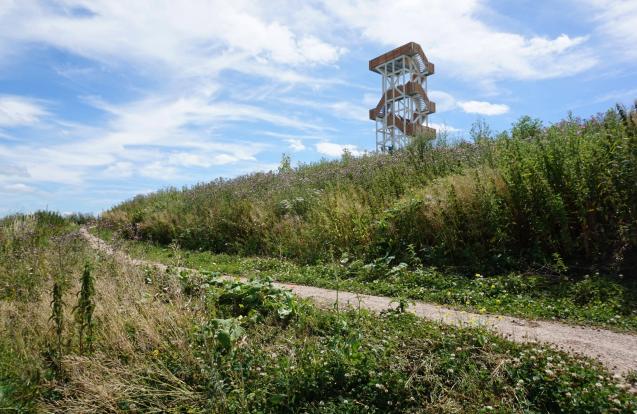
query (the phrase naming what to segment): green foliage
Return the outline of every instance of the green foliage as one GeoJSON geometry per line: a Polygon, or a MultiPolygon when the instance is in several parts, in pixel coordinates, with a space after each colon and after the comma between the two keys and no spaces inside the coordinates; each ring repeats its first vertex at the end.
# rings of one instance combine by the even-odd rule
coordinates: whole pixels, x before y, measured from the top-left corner
{"type": "Polygon", "coordinates": [[[479,163],[480,148],[465,143],[454,148],[437,146],[432,151],[416,156],[406,151],[392,155],[367,155],[360,157],[347,157],[338,161],[323,161],[276,173],[259,173],[231,180],[219,180],[180,191],[169,189],[150,196],[140,196],[115,208],[104,215],[100,222],[103,228],[112,228],[131,238],[141,238],[167,244],[175,240],[184,248],[212,250],[216,252],[283,255],[304,262],[330,259],[330,248],[336,256],[345,251],[362,254],[368,251],[372,241],[375,218],[397,198],[438,176],[461,171],[465,166],[479,163]]]}
{"type": "Polygon", "coordinates": [[[0,299],[18,299],[22,301],[31,301],[41,293],[43,280],[49,276],[46,271],[47,259],[43,253],[46,249],[51,237],[70,231],[73,226],[59,214],[46,211],[40,211],[33,214],[25,215],[18,214],[0,219],[0,299]]]}
{"type": "Polygon", "coordinates": [[[220,290],[215,293],[217,304],[222,312],[226,312],[233,316],[246,316],[253,320],[257,321],[263,318],[274,318],[275,320],[286,321],[297,315],[298,303],[291,292],[275,288],[270,278],[265,279],[254,279],[247,283],[231,280],[212,279],[213,286],[220,290]]]}
{"type": "MultiPolygon", "coordinates": [[[[622,275],[613,276],[594,273],[579,278],[565,275],[558,256],[548,269],[556,275],[510,273],[477,275],[468,276],[423,265],[412,247],[408,246],[404,256],[405,261],[400,261],[394,256],[381,257],[368,262],[344,254],[339,262],[313,265],[299,265],[289,261],[271,258],[230,256],[225,254],[215,255],[208,252],[182,251],[176,255],[183,257],[183,265],[191,268],[219,273],[246,276],[270,277],[276,280],[348,291],[428,301],[471,310],[533,318],[554,319],[580,324],[591,324],[621,330],[637,331],[637,285],[622,275]]],[[[175,253],[170,249],[141,242],[130,242],[126,244],[128,252],[136,257],[172,264],[175,253]]]]}
{"type": "Polygon", "coordinates": [[[419,136],[409,148],[391,155],[373,154],[305,165],[293,169],[285,155],[278,173],[259,173],[230,180],[220,180],[182,190],[165,190],[125,202],[104,214],[100,225],[121,231],[125,236],[167,243],[176,240],[186,248],[231,253],[282,256],[304,263],[316,263],[344,253],[369,261],[387,254],[402,259],[409,245],[420,260],[429,265],[461,267],[466,273],[537,269],[584,273],[593,266],[615,272],[633,268],[637,260],[637,143],[634,109],[619,108],[585,121],[571,117],[548,127],[529,117],[521,118],[510,131],[494,136],[483,120],[472,127],[473,143],[448,144],[443,137],[436,140],[419,136]]]}
{"type": "Polygon", "coordinates": [[[73,310],[78,333],[79,350],[81,354],[86,351],[90,352],[92,349],[94,327],[93,314],[95,307],[94,297],[95,293],[94,280],[91,271],[90,264],[86,262],[81,278],[81,287],[78,293],[78,300],[77,304],[73,310]]]}
{"type": "MultiPolygon", "coordinates": [[[[107,305],[94,310],[101,323],[94,325],[93,352],[83,356],[80,349],[66,346],[62,366],[63,376],[53,375],[47,370],[49,356],[43,353],[50,334],[39,328],[35,305],[18,300],[2,301],[0,324],[0,407],[14,410],[71,412],[106,411],[225,413],[341,412],[484,412],[492,408],[495,412],[628,412],[637,409],[637,401],[598,364],[535,345],[519,346],[480,329],[446,327],[406,314],[407,299],[399,300],[397,311],[376,315],[360,310],[343,309],[338,312],[315,307],[274,286],[265,275],[307,269],[308,277],[326,273],[340,284],[360,275],[381,286],[387,281],[413,281],[418,285],[453,283],[462,278],[446,278],[405,264],[388,255],[369,266],[352,256],[344,256],[338,264],[302,267],[275,259],[201,255],[222,267],[263,276],[245,283],[225,278],[214,272],[197,273],[180,270],[137,269],[100,259],[87,268],[88,256],[84,250],[63,250],[77,258],[60,260],[58,244],[48,245],[44,252],[50,255],[56,273],[83,274],[77,286],[80,300],[93,310],[93,292],[107,305]]],[[[489,278],[473,277],[472,287],[517,293],[536,288],[525,279],[502,278],[502,285],[491,289],[489,278]]],[[[188,264],[198,256],[175,247],[164,250],[166,260],[188,264]]],[[[77,326],[63,328],[66,344],[77,326]]],[[[37,305],[47,307],[49,299],[40,300],[37,305]]]]}
{"type": "Polygon", "coordinates": [[[260,324],[250,326],[230,339],[237,322],[216,323],[219,330],[228,331],[225,343],[233,343],[231,353],[223,347],[202,346],[197,349],[204,364],[204,372],[214,372],[215,380],[206,387],[212,401],[211,411],[232,412],[484,412],[491,408],[499,412],[607,412],[611,410],[627,411],[635,408],[635,400],[630,394],[617,387],[611,377],[599,371],[599,367],[587,361],[579,363],[563,354],[544,348],[514,345],[481,330],[446,328],[418,320],[411,315],[390,313],[381,318],[359,311],[337,313],[307,309],[295,323],[284,329],[260,324]]]}
{"type": "Polygon", "coordinates": [[[66,354],[68,342],[67,332],[69,328],[64,313],[64,296],[68,289],[66,275],[75,271],[76,259],[81,250],[73,236],[60,237],[76,228],[74,224],[57,213],[46,211],[39,211],[29,215],[17,214],[0,219],[0,411],[17,412],[37,412],[37,404],[44,392],[40,385],[60,374],[62,357],[66,354]],[[33,316],[39,312],[43,315],[43,320],[38,323],[33,316]],[[21,322],[25,319],[29,322],[25,325],[21,322]]]}
{"type": "Polygon", "coordinates": [[[244,337],[246,331],[241,325],[240,320],[233,318],[228,319],[212,319],[199,328],[199,332],[200,340],[205,344],[210,344],[210,340],[214,340],[216,342],[212,345],[212,349],[219,349],[221,352],[226,353],[230,352],[236,342],[244,337]]]}
{"type": "Polygon", "coordinates": [[[278,170],[279,173],[283,174],[288,173],[292,171],[291,158],[289,154],[284,153],[282,156],[280,164],[278,170]]]}
{"type": "Polygon", "coordinates": [[[52,357],[52,362],[55,369],[58,373],[61,372],[61,365],[60,361],[64,353],[63,343],[64,341],[64,307],[65,305],[63,301],[64,290],[63,283],[59,281],[54,281],[52,292],[51,308],[52,308],[50,320],[53,324],[54,340],[54,344],[51,345],[50,350],[52,357]]]}
{"type": "MultiPolygon", "coordinates": [[[[456,411],[481,412],[492,408],[501,412],[605,412],[612,409],[627,410],[635,408],[634,398],[614,384],[614,379],[600,372],[598,366],[587,361],[579,362],[560,353],[544,348],[514,345],[479,329],[456,329],[422,321],[404,312],[408,300],[401,300],[396,311],[386,313],[380,318],[362,311],[337,312],[321,310],[297,302],[296,317],[281,325],[269,302],[274,298],[288,307],[288,296],[267,281],[257,280],[245,283],[218,279],[213,273],[197,282],[214,298],[214,310],[223,318],[212,318],[196,328],[193,345],[199,365],[190,369],[206,373],[201,383],[209,399],[207,408],[213,412],[442,412],[456,411]]],[[[170,366],[176,363],[172,354],[163,352],[164,364],[170,366]]],[[[180,365],[179,372],[187,375],[186,367],[180,365]]]]}

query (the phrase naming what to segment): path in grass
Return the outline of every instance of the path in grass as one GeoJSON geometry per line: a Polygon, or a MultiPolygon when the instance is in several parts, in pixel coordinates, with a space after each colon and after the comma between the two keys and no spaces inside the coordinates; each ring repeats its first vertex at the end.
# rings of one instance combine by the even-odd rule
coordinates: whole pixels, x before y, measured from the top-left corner
{"type": "MultiPolygon", "coordinates": [[[[618,333],[602,329],[573,326],[561,323],[544,321],[533,321],[515,317],[472,313],[451,309],[438,305],[416,301],[409,304],[409,311],[421,317],[451,325],[462,326],[482,326],[501,335],[510,340],[517,342],[537,342],[550,344],[568,352],[598,359],[612,372],[622,374],[633,370],[637,371],[637,335],[618,333]]],[[[285,288],[302,298],[308,298],[323,306],[332,306],[337,303],[341,306],[349,306],[365,308],[377,312],[396,308],[397,304],[395,299],[387,297],[359,294],[308,286],[283,283],[274,283],[277,287],[285,288]]],[[[150,266],[163,270],[168,267],[163,264],[129,257],[126,253],[116,250],[99,238],[89,233],[87,229],[83,228],[79,232],[93,248],[124,262],[138,266],[150,266]]]]}

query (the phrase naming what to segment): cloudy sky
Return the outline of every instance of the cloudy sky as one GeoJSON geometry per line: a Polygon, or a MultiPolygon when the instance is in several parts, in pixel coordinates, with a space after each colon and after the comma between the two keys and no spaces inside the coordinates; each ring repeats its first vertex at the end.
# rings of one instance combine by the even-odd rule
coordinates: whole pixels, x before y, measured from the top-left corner
{"type": "Polygon", "coordinates": [[[0,215],[46,208],[53,210],[98,212],[133,195],[168,186],[178,186],[275,168],[284,152],[301,163],[340,155],[344,147],[355,153],[374,150],[374,126],[366,114],[379,98],[380,76],[368,70],[367,60],[411,40],[420,43],[437,70],[429,82],[430,96],[439,109],[430,121],[454,137],[462,137],[477,118],[484,118],[495,131],[506,129],[519,117],[528,113],[550,124],[571,112],[583,117],[602,111],[617,102],[631,103],[637,96],[637,0],[506,1],[502,0],[375,0],[269,1],[67,0],[54,1],[0,0],[0,215]]]}

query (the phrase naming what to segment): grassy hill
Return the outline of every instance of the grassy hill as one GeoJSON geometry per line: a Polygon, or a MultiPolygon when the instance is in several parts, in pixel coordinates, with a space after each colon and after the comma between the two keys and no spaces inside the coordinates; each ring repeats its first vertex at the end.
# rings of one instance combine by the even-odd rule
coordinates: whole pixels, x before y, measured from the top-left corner
{"type": "Polygon", "coordinates": [[[323,161],[293,168],[286,157],[277,172],[257,173],[230,180],[219,180],[179,190],[171,188],[124,202],[102,215],[102,226],[121,231],[125,236],[166,244],[174,242],[185,248],[246,255],[265,255],[289,258],[301,263],[330,262],[345,256],[369,262],[382,257],[394,257],[395,264],[413,257],[428,265],[440,266],[471,274],[478,272],[528,271],[581,274],[593,270],[633,275],[637,257],[637,110],[617,108],[586,120],[571,117],[547,127],[528,117],[521,118],[509,131],[493,136],[483,124],[472,128],[472,142],[449,143],[419,139],[410,148],[390,155],[373,154],[356,157],[345,154],[339,161],[323,161]]]}

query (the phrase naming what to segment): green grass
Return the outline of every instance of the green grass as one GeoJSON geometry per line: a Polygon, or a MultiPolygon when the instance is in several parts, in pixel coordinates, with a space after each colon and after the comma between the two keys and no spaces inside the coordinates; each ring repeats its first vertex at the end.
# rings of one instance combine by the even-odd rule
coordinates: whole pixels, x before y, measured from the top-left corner
{"type": "MultiPolygon", "coordinates": [[[[168,247],[146,243],[120,240],[123,246],[132,256],[171,265],[225,274],[248,276],[266,276],[275,280],[362,293],[408,298],[437,303],[457,308],[481,312],[560,321],[577,324],[598,326],[616,330],[637,332],[637,288],[632,281],[595,274],[571,281],[567,276],[550,276],[513,274],[499,275],[475,275],[471,277],[449,273],[416,265],[399,264],[395,265],[387,264],[387,260],[379,260],[370,264],[344,259],[335,264],[301,265],[282,259],[239,256],[181,249],[175,245],[168,247]]],[[[113,233],[106,230],[95,230],[96,234],[113,243],[113,233]]]]}
{"type": "MultiPolygon", "coordinates": [[[[108,257],[97,254],[66,239],[55,238],[56,243],[41,240],[40,258],[54,257],[62,251],[65,261],[44,260],[38,269],[39,297],[4,296],[0,301],[0,410],[15,412],[162,412],[189,413],[439,413],[630,412],[637,409],[637,398],[628,391],[627,386],[591,359],[575,357],[541,346],[515,344],[481,329],[444,326],[393,310],[377,315],[361,310],[320,309],[273,286],[267,278],[257,278],[246,283],[222,280],[212,273],[125,267],[108,257]],[[82,276],[87,263],[91,268],[94,307],[91,351],[83,350],[78,337],[78,323],[71,312],[85,283],[82,276]],[[50,277],[53,271],[63,274],[62,311],[64,321],[60,355],[51,348],[57,337],[51,328],[50,277]]],[[[225,256],[184,255],[179,251],[152,250],[155,258],[166,257],[181,265],[215,258],[220,269],[244,269],[263,274],[290,265],[274,259],[241,259],[225,256]]],[[[24,256],[27,265],[33,265],[34,256],[24,256]]],[[[35,233],[20,233],[28,240],[35,233]]],[[[139,243],[131,249],[146,249],[139,243]]]]}
{"type": "MultiPolygon", "coordinates": [[[[246,328],[247,343],[235,347],[223,345],[224,354],[209,369],[221,369],[227,376],[226,385],[236,397],[224,402],[224,408],[232,412],[448,412],[459,410],[466,412],[563,412],[619,410],[632,409],[633,397],[619,395],[612,387],[612,379],[598,372],[595,364],[583,363],[549,349],[515,345],[479,329],[457,329],[426,322],[405,314],[389,313],[379,318],[364,311],[339,312],[319,310],[300,302],[294,314],[287,313],[285,327],[281,328],[280,312],[265,316],[261,324],[237,322],[246,328]]],[[[231,299],[221,294],[221,309],[223,318],[249,316],[251,311],[237,303],[255,304],[251,293],[233,293],[231,299]]],[[[252,292],[251,283],[224,282],[225,289],[252,292]]],[[[289,306],[289,297],[283,296],[285,307],[289,306]]]]}

